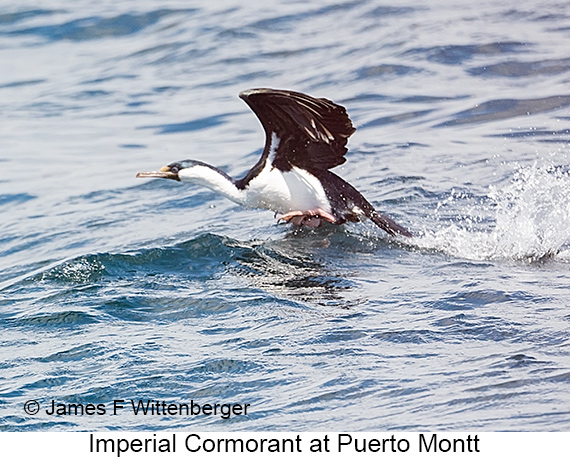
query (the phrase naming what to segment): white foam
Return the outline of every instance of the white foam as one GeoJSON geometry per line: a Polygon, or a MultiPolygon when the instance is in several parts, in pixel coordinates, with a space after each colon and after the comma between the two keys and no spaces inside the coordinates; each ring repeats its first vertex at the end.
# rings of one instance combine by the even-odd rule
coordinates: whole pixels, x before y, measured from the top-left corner
{"type": "Polygon", "coordinates": [[[545,166],[535,162],[532,166],[522,167],[517,170],[509,184],[501,188],[490,187],[487,197],[479,200],[469,196],[453,194],[435,210],[435,217],[439,227],[435,229],[425,229],[423,234],[411,241],[421,248],[442,251],[450,255],[475,260],[505,259],[522,260],[531,262],[551,257],[566,261],[570,259],[570,177],[569,171],[555,166],[545,166]],[[456,211],[453,220],[442,220],[448,211],[442,211],[442,207],[456,211]]]}

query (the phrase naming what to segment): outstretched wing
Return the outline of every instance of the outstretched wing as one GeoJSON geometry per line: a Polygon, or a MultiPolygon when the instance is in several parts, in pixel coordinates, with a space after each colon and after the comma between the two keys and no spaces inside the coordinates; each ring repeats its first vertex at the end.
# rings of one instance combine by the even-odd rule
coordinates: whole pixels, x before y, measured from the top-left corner
{"type": "Polygon", "coordinates": [[[253,176],[259,167],[263,167],[268,159],[277,168],[284,171],[290,170],[292,165],[306,169],[330,169],[345,162],[345,157],[347,140],[355,130],[345,108],[323,98],[315,98],[295,91],[267,89],[253,89],[241,92],[240,96],[250,107],[258,117],[266,133],[266,142],[262,157],[251,172],[253,176]]]}

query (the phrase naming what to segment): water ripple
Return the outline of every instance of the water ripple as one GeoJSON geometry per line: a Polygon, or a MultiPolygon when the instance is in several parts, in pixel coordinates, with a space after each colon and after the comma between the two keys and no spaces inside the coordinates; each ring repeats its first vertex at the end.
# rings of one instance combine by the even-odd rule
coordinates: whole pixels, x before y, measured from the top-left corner
{"type": "MultiPolygon", "coordinates": [[[[195,9],[182,9],[178,10],[160,9],[140,14],[126,13],[111,17],[94,16],[77,19],[58,24],[14,29],[8,32],[13,35],[36,35],[51,41],[67,40],[72,41],[80,41],[95,40],[105,38],[116,38],[135,34],[157,23],[165,17],[181,14],[190,14],[196,11],[195,9]]],[[[33,15],[44,15],[46,13],[34,11],[33,15]]]]}
{"type": "Polygon", "coordinates": [[[485,101],[472,108],[460,112],[454,115],[452,119],[436,125],[436,127],[446,127],[458,125],[490,122],[517,117],[533,115],[561,109],[570,106],[570,95],[558,95],[543,98],[527,99],[501,99],[485,101]]]}

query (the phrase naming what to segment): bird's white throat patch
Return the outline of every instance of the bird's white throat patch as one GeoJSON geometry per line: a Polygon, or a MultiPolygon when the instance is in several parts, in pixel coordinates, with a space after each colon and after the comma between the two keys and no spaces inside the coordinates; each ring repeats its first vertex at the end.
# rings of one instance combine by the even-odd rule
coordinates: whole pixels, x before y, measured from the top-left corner
{"type": "Polygon", "coordinates": [[[178,174],[180,180],[206,187],[241,205],[246,205],[245,196],[228,177],[213,168],[203,164],[196,164],[194,166],[182,169],[178,174]]]}

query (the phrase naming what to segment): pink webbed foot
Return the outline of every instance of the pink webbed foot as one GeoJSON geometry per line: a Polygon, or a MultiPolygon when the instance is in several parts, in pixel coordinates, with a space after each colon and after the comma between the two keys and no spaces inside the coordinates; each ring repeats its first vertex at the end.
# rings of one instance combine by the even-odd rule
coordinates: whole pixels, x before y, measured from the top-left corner
{"type": "Polygon", "coordinates": [[[316,209],[304,211],[292,211],[284,214],[279,217],[278,221],[290,222],[297,226],[305,225],[313,228],[317,228],[321,226],[323,220],[332,223],[336,223],[336,218],[331,214],[320,208],[316,208],[316,209]]]}

